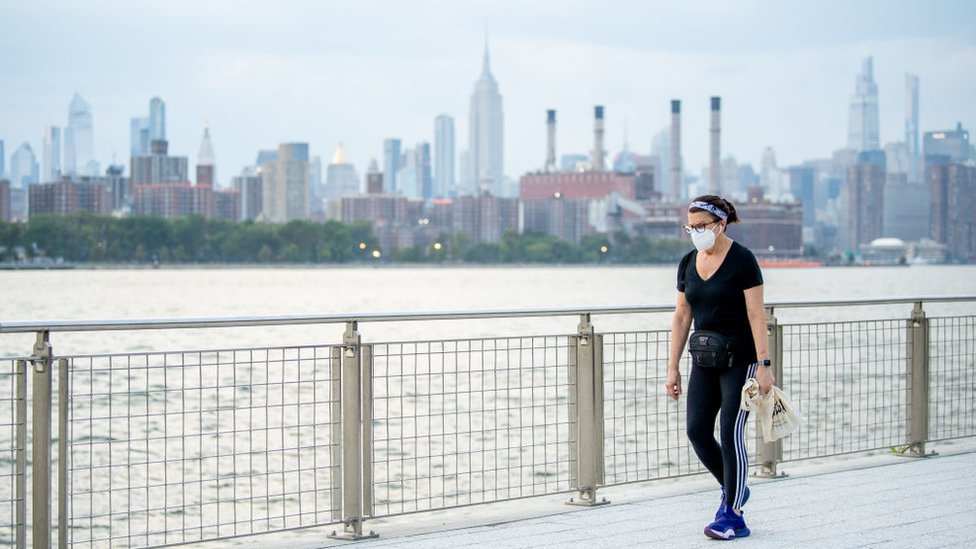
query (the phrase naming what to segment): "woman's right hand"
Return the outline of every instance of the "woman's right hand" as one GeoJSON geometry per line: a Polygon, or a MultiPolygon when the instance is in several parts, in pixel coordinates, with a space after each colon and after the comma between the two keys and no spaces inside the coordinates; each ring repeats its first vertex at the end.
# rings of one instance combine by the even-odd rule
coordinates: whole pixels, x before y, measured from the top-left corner
{"type": "Polygon", "coordinates": [[[678,400],[678,399],[682,392],[681,385],[681,376],[680,371],[676,368],[670,368],[669,366],[667,374],[667,379],[665,383],[666,394],[674,400],[678,400]]]}

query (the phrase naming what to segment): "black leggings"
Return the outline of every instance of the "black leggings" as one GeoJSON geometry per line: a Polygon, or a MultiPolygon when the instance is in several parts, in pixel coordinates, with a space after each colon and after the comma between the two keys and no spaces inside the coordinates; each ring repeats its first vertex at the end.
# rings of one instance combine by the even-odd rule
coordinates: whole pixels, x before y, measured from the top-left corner
{"type": "Polygon", "coordinates": [[[692,366],[687,393],[687,431],[688,437],[700,461],[725,489],[726,503],[735,510],[741,507],[746,485],[749,464],[744,435],[748,412],[740,409],[741,391],[746,379],[755,375],[757,363],[722,369],[706,369],[692,366]],[[721,444],[714,439],[715,415],[719,415],[721,444]]]}

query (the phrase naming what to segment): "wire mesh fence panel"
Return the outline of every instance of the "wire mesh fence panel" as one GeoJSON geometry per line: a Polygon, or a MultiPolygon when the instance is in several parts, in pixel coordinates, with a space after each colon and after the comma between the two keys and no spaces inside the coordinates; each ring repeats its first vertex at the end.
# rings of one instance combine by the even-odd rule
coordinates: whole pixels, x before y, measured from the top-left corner
{"type": "Polygon", "coordinates": [[[929,357],[930,371],[929,378],[930,440],[942,440],[976,435],[976,316],[931,318],[929,326],[929,357]]]}
{"type": "Polygon", "coordinates": [[[381,516],[568,491],[571,487],[570,416],[568,397],[569,364],[568,359],[569,337],[563,336],[520,337],[380,343],[373,344],[373,466],[374,516],[381,516]]]}
{"type": "Polygon", "coordinates": [[[887,448],[905,444],[907,439],[907,363],[909,350],[904,319],[783,325],[783,379],[780,383],[804,420],[798,431],[783,441],[783,459],[787,461],[887,448]]]}
{"type": "Polygon", "coordinates": [[[26,380],[22,362],[18,363],[18,359],[5,357],[0,360],[0,408],[2,412],[3,421],[0,425],[0,546],[12,547],[16,544],[18,530],[25,528],[23,517],[19,517],[17,512],[18,502],[18,484],[26,482],[26,472],[18,467],[18,461],[25,461],[26,454],[25,441],[18,439],[18,430],[23,428],[27,418],[18,411],[18,406],[23,406],[25,395],[17,389],[19,383],[24,391],[26,380]]]}
{"type": "MultiPolygon", "coordinates": [[[[670,331],[604,333],[604,410],[605,480],[608,485],[687,475],[705,471],[691,447],[686,434],[686,399],[675,401],[666,394],[664,388],[670,341],[670,331]]],[[[690,363],[686,361],[682,366],[686,379],[690,363]]]]}
{"type": "Polygon", "coordinates": [[[197,541],[330,523],[332,519],[332,496],[337,477],[332,456],[334,423],[332,383],[336,370],[331,363],[329,347],[312,346],[80,356],[70,357],[69,463],[68,488],[70,543],[74,546],[144,546],[197,541]]]}

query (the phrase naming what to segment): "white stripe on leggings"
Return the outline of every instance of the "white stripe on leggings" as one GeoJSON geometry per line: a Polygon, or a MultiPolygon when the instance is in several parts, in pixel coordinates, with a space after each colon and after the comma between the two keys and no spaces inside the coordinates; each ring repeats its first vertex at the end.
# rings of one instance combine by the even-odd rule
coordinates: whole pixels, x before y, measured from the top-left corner
{"type": "MultiPolygon", "coordinates": [[[[748,476],[748,456],[744,436],[745,426],[748,412],[740,408],[736,419],[734,435],[734,445],[737,464],[736,470],[737,472],[736,492],[733,504],[733,509],[740,509],[742,505],[748,476]]],[[[758,362],[748,366],[747,378],[755,377],[758,365],[758,362]]]]}

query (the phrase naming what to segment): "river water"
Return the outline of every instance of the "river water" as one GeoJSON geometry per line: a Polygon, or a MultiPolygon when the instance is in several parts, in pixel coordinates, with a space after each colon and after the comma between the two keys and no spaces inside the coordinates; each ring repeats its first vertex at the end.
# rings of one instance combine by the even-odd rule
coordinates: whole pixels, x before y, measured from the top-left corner
{"type": "MultiPolygon", "coordinates": [[[[414,312],[673,304],[675,297],[675,266],[654,266],[646,267],[280,268],[85,269],[57,271],[0,271],[0,322],[83,319],[134,319],[321,314],[356,312],[414,312]]],[[[952,295],[976,295],[976,266],[913,266],[909,267],[854,267],[765,269],[765,301],[851,300],[855,299],[952,295]]],[[[243,344],[302,344],[339,336],[342,326],[242,330],[61,334],[51,336],[57,352],[105,352],[195,347],[218,338],[222,347],[243,344]]],[[[575,331],[576,318],[559,319],[376,324],[359,326],[365,340],[426,337],[431,334],[455,337],[492,333],[507,335],[575,331]]],[[[781,310],[787,320],[826,320],[845,315],[875,315],[871,307],[846,311],[814,309],[781,310]]],[[[640,326],[669,326],[666,314],[659,319],[607,317],[595,320],[599,329],[640,326]]],[[[0,335],[0,356],[30,353],[33,335],[0,335]]]]}

